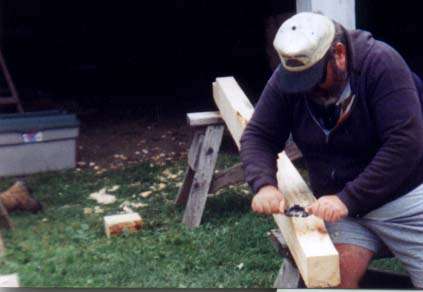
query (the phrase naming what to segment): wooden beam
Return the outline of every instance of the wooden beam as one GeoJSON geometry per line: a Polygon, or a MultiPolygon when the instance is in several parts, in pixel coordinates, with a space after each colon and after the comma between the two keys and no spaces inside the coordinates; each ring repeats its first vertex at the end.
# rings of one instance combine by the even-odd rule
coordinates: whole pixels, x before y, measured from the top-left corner
{"type": "Polygon", "coordinates": [[[240,139],[243,132],[254,111],[254,108],[246,96],[233,77],[227,77],[225,78],[217,78],[216,82],[213,85],[213,93],[214,99],[223,119],[237,146],[240,148],[240,139]]]}
{"type": "Polygon", "coordinates": [[[214,194],[219,190],[230,185],[234,185],[239,184],[245,182],[244,174],[241,163],[239,163],[219,173],[214,174],[213,181],[212,181],[209,193],[214,194]]]}
{"type": "Polygon", "coordinates": [[[201,130],[194,133],[193,140],[190,147],[188,154],[188,165],[183,182],[182,186],[180,188],[176,199],[174,204],[181,205],[185,205],[188,200],[190,191],[198,165],[199,158],[200,152],[204,138],[204,134],[201,130]]]}
{"type": "MultiPolygon", "coordinates": [[[[313,288],[322,287],[334,287],[340,284],[339,256],[328,235],[323,221],[315,216],[311,216],[307,218],[288,218],[282,215],[275,215],[274,218],[285,239],[293,257],[307,287],[313,288]]],[[[225,78],[218,78],[213,85],[213,94],[216,104],[220,111],[223,118],[237,145],[240,147],[240,138],[253,113],[253,106],[243,92],[233,77],[227,77],[225,78]]],[[[315,200],[312,193],[307,186],[305,182],[284,152],[279,155],[278,164],[278,172],[277,176],[279,188],[285,196],[288,207],[297,204],[306,206],[315,200]]]]}
{"type": "Polygon", "coordinates": [[[138,213],[126,213],[128,214],[113,215],[104,217],[104,223],[106,236],[109,237],[119,235],[126,231],[132,233],[136,232],[141,229],[143,225],[143,221],[141,217],[138,213]]]}
{"type": "Polygon", "coordinates": [[[208,126],[214,124],[220,124],[224,123],[219,112],[217,111],[213,111],[211,112],[206,112],[188,113],[187,115],[187,119],[188,123],[191,127],[208,126]]]}
{"type": "MultiPolygon", "coordinates": [[[[337,251],[332,243],[322,219],[312,216],[305,218],[289,218],[279,214],[274,216],[275,221],[280,229],[307,287],[333,287],[338,285],[340,281],[339,258],[337,251]]],[[[277,179],[279,189],[283,192],[286,202],[288,208],[294,205],[307,206],[316,200],[312,193],[292,163],[286,155],[283,153],[279,155],[277,179]]]]}

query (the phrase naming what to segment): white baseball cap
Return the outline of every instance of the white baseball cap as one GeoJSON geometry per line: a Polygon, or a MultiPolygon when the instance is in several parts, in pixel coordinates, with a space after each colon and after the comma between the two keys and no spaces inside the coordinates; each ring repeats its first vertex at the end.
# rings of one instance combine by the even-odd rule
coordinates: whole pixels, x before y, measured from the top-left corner
{"type": "Polygon", "coordinates": [[[281,81],[283,90],[287,93],[294,93],[305,92],[311,89],[321,81],[326,70],[326,64],[327,54],[335,37],[335,23],[329,18],[320,14],[308,12],[304,12],[295,15],[283,23],[276,36],[274,42],[274,46],[282,61],[281,69],[282,73],[281,81]]]}

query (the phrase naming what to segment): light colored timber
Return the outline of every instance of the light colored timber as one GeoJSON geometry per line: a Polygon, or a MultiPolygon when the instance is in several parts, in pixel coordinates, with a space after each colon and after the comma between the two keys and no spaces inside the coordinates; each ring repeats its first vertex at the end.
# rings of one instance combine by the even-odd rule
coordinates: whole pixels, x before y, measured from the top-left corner
{"type": "Polygon", "coordinates": [[[143,220],[138,213],[130,213],[126,214],[114,215],[109,216],[105,216],[104,219],[105,232],[108,237],[119,235],[126,231],[127,232],[132,233],[136,232],[142,228],[143,224],[143,220]]]}
{"type": "Polygon", "coordinates": [[[19,279],[17,274],[12,274],[10,275],[0,276],[0,287],[7,288],[15,288],[20,287],[19,283],[19,279]]]}
{"type": "MultiPolygon", "coordinates": [[[[339,256],[328,234],[323,220],[314,216],[310,216],[306,218],[289,218],[283,215],[274,215],[274,219],[280,229],[307,287],[333,287],[338,285],[340,280],[339,263],[339,256]]],[[[280,153],[278,161],[278,172],[277,174],[278,186],[285,196],[286,202],[288,208],[296,204],[302,206],[307,206],[316,200],[312,193],[294,166],[285,153],[280,153]]]]}
{"type": "MultiPolygon", "coordinates": [[[[332,287],[339,285],[340,281],[339,256],[327,232],[323,221],[315,216],[311,216],[307,218],[289,218],[283,215],[275,215],[274,218],[283,235],[298,268],[307,287],[311,288],[332,287]]],[[[224,120],[236,143],[240,148],[240,138],[253,113],[253,107],[233,77],[218,78],[213,85],[213,93],[216,104],[219,109],[224,120]]],[[[315,200],[314,196],[299,173],[284,152],[279,155],[277,179],[279,187],[286,199],[287,207],[297,204],[303,206],[307,206],[315,200]]]]}
{"type": "Polygon", "coordinates": [[[214,99],[223,119],[237,146],[240,148],[240,139],[243,132],[254,111],[254,108],[246,96],[233,77],[227,77],[225,78],[217,78],[215,83],[213,83],[213,93],[214,99]]]}
{"type": "Polygon", "coordinates": [[[187,118],[188,124],[192,127],[206,126],[214,124],[219,124],[223,123],[223,121],[219,112],[218,111],[214,111],[210,112],[211,111],[207,112],[187,113],[187,118]]]}

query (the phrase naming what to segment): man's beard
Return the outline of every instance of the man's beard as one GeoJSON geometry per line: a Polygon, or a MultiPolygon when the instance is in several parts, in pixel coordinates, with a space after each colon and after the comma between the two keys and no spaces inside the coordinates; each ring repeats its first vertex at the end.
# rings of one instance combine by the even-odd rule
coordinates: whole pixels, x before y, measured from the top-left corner
{"type": "Polygon", "coordinates": [[[331,67],[333,75],[333,82],[332,86],[328,89],[323,89],[318,86],[312,90],[310,94],[312,99],[318,103],[327,106],[336,103],[339,99],[345,87],[348,76],[348,72],[341,69],[332,61],[330,61],[329,64],[331,67]]]}

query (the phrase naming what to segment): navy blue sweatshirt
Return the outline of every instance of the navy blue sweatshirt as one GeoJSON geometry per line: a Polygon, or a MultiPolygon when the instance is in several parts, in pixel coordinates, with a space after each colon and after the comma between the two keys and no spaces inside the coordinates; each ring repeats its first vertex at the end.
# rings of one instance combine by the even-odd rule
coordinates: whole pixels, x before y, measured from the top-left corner
{"type": "Polygon", "coordinates": [[[348,206],[350,217],[363,215],[412,190],[423,182],[423,97],[422,82],[409,68],[401,56],[391,47],[385,43],[375,40],[369,32],[355,30],[347,32],[347,47],[351,89],[355,97],[350,116],[330,133],[325,133],[313,117],[307,106],[310,97],[303,94],[284,94],[279,82],[280,70],[276,70],[268,82],[256,107],[255,112],[241,139],[241,155],[246,179],[255,193],[265,185],[277,186],[276,175],[276,164],[277,154],[283,150],[290,133],[303,154],[309,173],[311,187],[316,197],[335,194],[348,206]]]}

